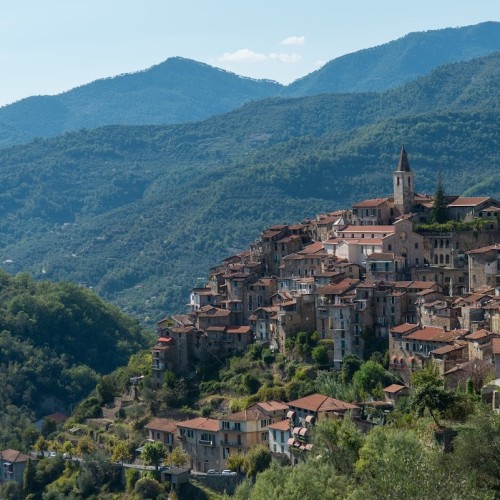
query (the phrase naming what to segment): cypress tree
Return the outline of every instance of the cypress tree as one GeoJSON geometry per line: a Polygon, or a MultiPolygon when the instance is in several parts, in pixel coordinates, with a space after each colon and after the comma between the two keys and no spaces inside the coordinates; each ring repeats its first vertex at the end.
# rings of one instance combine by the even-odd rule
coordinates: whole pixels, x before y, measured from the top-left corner
{"type": "Polygon", "coordinates": [[[447,221],[447,206],[446,197],[442,183],[442,179],[439,174],[437,182],[437,186],[434,198],[434,201],[430,216],[431,223],[443,223],[447,221]]]}

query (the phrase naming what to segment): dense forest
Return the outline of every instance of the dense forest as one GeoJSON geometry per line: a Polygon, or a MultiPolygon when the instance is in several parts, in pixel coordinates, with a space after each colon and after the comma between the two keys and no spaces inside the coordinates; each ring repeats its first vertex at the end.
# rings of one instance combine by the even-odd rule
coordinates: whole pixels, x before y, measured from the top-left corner
{"type": "Polygon", "coordinates": [[[245,103],[269,97],[298,97],[329,93],[378,92],[394,88],[427,74],[440,65],[480,57],[500,50],[500,22],[485,22],[478,25],[414,33],[382,45],[342,56],[331,61],[316,71],[286,86],[270,81],[245,78],[202,63],[181,58],[172,58],[146,70],[95,81],[55,96],[34,96],[0,108],[0,146],[22,143],[37,137],[51,137],[65,132],[108,125],[165,125],[206,119],[213,115],[230,112],[245,103]]]}
{"type": "Polygon", "coordinates": [[[130,356],[150,344],[151,339],[141,328],[137,322],[121,313],[117,308],[106,303],[90,290],[67,282],[57,284],[46,282],[35,282],[29,275],[22,273],[13,278],[2,271],[0,277],[0,370],[2,374],[2,390],[0,394],[0,449],[10,446],[23,448],[23,436],[35,418],[58,411],[69,412],[72,406],[88,395],[95,387],[101,376],[127,364],[130,356]]]}
{"type": "Polygon", "coordinates": [[[402,142],[407,145],[419,192],[434,192],[437,172],[442,172],[447,192],[500,196],[499,178],[495,168],[499,160],[499,53],[485,58],[441,67],[427,77],[382,94],[329,94],[297,99],[273,99],[250,103],[237,111],[199,123],[175,126],[111,127],[77,132],[0,151],[0,237],[0,261],[7,272],[29,271],[37,278],[68,280],[94,288],[99,294],[147,322],[154,322],[167,313],[182,310],[189,290],[218,260],[246,247],[267,224],[300,221],[319,212],[340,208],[360,199],[388,194],[391,190],[391,177],[402,142]]]}

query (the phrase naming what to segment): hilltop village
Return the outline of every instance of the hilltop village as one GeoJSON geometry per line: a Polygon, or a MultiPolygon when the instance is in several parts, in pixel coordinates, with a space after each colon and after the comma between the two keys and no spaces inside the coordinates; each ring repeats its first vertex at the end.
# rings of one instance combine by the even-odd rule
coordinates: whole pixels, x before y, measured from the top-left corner
{"type": "MultiPolygon", "coordinates": [[[[290,464],[298,475],[328,464],[319,484],[339,473],[355,487],[364,487],[366,479],[356,475],[354,469],[377,461],[362,458],[360,448],[375,438],[402,440],[397,452],[390,451],[400,465],[400,453],[418,449],[418,458],[405,459],[411,469],[420,460],[413,483],[400,473],[403,483],[420,485],[424,468],[436,474],[429,491],[447,479],[463,486],[464,481],[448,478],[451,469],[459,476],[472,467],[436,469],[432,453],[453,455],[454,441],[465,442],[475,468],[482,466],[474,457],[474,450],[497,449],[498,430],[490,433],[484,419],[500,413],[500,201],[487,197],[466,197],[446,195],[439,181],[434,197],[416,193],[414,175],[404,146],[393,174],[393,196],[360,201],[347,209],[319,215],[300,223],[269,226],[248,249],[225,259],[210,271],[205,287],[191,289],[186,312],[160,319],[152,352],[134,355],[128,366],[101,378],[94,392],[74,410],[71,417],[56,412],[34,422],[30,454],[11,449],[0,451],[0,483],[23,483],[25,491],[40,492],[49,483],[66,498],[75,487],[44,473],[50,463],[86,491],[97,491],[95,458],[104,472],[97,483],[129,495],[123,498],[161,498],[170,488],[190,499],[200,484],[214,492],[236,493],[245,476],[258,482],[257,473],[274,467],[283,479],[290,464]],[[481,441],[467,438],[467,428],[492,437],[481,441]],[[425,426],[426,437],[417,442],[417,425],[425,426]],[[38,480],[30,480],[36,466],[38,480]]],[[[496,466],[475,482],[482,489],[499,484],[496,466]]],[[[419,491],[402,497],[416,498],[419,491]]],[[[385,483],[386,468],[379,475],[385,483]]]]}
{"type": "MultiPolygon", "coordinates": [[[[500,238],[499,225],[500,201],[487,197],[445,196],[440,185],[435,196],[417,194],[407,152],[403,146],[393,177],[393,196],[364,200],[347,209],[324,214],[297,224],[269,226],[248,249],[228,258],[210,270],[207,286],[191,290],[187,313],[164,318],[158,324],[158,339],[152,350],[153,383],[160,385],[167,370],[188,375],[197,364],[221,364],[229,356],[244,352],[250,344],[260,343],[277,353],[286,354],[288,342],[301,332],[316,332],[326,351],[322,364],[331,369],[341,369],[345,356],[354,355],[365,360],[374,346],[389,350],[389,368],[402,382],[384,388],[386,401],[378,403],[392,405],[398,397],[408,395],[411,373],[430,363],[435,363],[448,388],[463,384],[478,371],[492,370],[496,359],[496,378],[500,378],[500,238]],[[446,218],[444,223],[436,224],[437,211],[446,218]]],[[[294,463],[294,453],[310,449],[309,430],[317,419],[327,416],[341,417],[347,411],[360,418],[361,407],[319,394],[315,394],[293,401],[265,401],[220,419],[200,418],[174,423],[157,418],[147,426],[151,437],[173,445],[179,442],[190,457],[193,470],[224,469],[228,457],[235,452],[245,452],[257,444],[265,444],[274,453],[284,454],[294,463]]]]}

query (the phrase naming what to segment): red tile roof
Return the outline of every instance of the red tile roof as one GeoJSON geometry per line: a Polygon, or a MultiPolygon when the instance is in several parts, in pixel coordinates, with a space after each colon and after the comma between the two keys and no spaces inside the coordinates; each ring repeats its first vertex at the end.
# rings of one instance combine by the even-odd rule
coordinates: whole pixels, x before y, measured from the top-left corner
{"type": "Polygon", "coordinates": [[[289,420],[281,420],[266,427],[269,429],[284,431],[290,430],[290,425],[289,420]]]}
{"type": "Polygon", "coordinates": [[[404,389],[409,389],[406,386],[397,384],[393,384],[383,389],[385,393],[386,392],[391,393],[395,393],[399,392],[404,389]]]}
{"type": "Polygon", "coordinates": [[[389,201],[389,198],[375,198],[377,199],[372,199],[366,200],[353,204],[353,208],[362,208],[377,207],[389,201]]]}
{"type": "Polygon", "coordinates": [[[491,200],[491,198],[487,197],[458,197],[452,202],[447,205],[450,207],[473,206],[476,206],[487,201],[491,200]]]}
{"type": "Polygon", "coordinates": [[[390,328],[390,331],[395,333],[404,334],[413,330],[414,330],[420,326],[417,324],[404,323],[406,324],[401,324],[390,328]]]}
{"type": "Polygon", "coordinates": [[[175,425],[178,427],[205,430],[215,432],[219,430],[219,421],[214,419],[206,418],[202,417],[199,417],[180,422],[176,422],[175,425]]]}
{"type": "Polygon", "coordinates": [[[260,402],[256,403],[256,405],[263,409],[263,410],[268,412],[277,411],[283,411],[288,410],[288,404],[284,403],[280,401],[270,400],[272,401],[260,402]]]}
{"type": "Polygon", "coordinates": [[[65,422],[68,418],[69,417],[59,412],[57,412],[43,417],[43,419],[49,419],[53,420],[57,423],[61,423],[65,422]]]}
{"type": "Polygon", "coordinates": [[[171,421],[161,418],[153,418],[149,423],[144,426],[144,428],[149,430],[166,432],[173,433],[176,431],[177,427],[175,422],[171,421]]]}
{"type": "Polygon", "coordinates": [[[357,405],[352,404],[323,395],[319,394],[312,394],[312,395],[289,402],[289,406],[303,409],[315,412],[333,412],[338,411],[342,412],[350,410],[359,409],[357,405]]]}
{"type": "Polygon", "coordinates": [[[500,244],[493,244],[495,245],[491,245],[475,249],[468,252],[466,253],[471,254],[480,254],[487,253],[494,250],[500,250],[500,244]]]}
{"type": "Polygon", "coordinates": [[[5,449],[7,450],[0,451],[0,459],[1,459],[8,462],[15,463],[26,462],[31,458],[33,461],[34,459],[23,453],[19,451],[12,449],[5,449]]]}
{"type": "Polygon", "coordinates": [[[450,342],[458,337],[463,336],[465,330],[451,330],[447,331],[440,327],[423,326],[425,327],[416,331],[405,336],[405,340],[409,339],[412,340],[426,341],[437,342],[450,342]]]}

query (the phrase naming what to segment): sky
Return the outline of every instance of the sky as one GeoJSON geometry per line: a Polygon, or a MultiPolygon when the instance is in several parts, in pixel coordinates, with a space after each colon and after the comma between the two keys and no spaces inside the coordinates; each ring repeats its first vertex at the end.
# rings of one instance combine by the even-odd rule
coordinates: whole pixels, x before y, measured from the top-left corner
{"type": "Polygon", "coordinates": [[[245,76],[270,79],[286,84],[317,69],[330,60],[343,55],[391,41],[412,32],[470,25],[486,21],[500,21],[500,0],[420,0],[412,2],[389,0],[174,0],[0,0],[0,106],[34,95],[53,95],[98,79],[146,69],[171,57],[180,56],[209,64],[245,76]]]}

